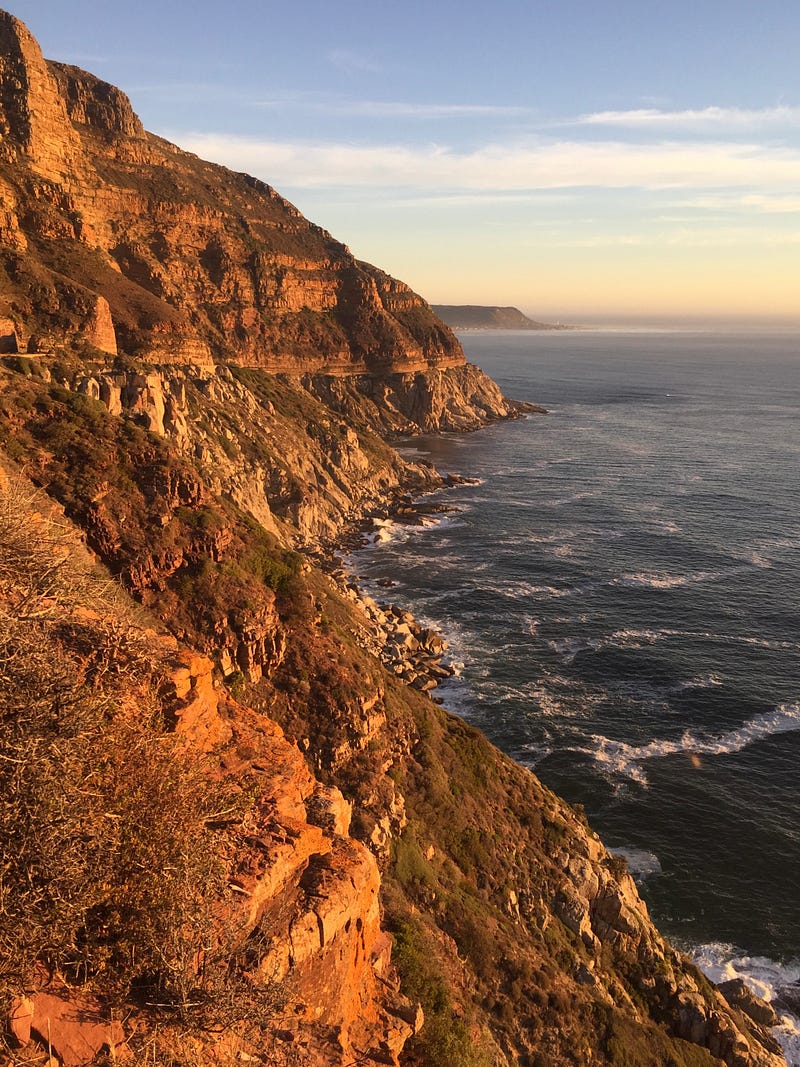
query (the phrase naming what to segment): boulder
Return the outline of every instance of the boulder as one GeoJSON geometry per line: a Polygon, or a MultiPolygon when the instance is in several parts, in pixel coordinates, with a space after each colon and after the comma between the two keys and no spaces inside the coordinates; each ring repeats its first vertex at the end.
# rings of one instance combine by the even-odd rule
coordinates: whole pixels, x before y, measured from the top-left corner
{"type": "Polygon", "coordinates": [[[717,987],[730,1005],[740,1010],[755,1022],[761,1025],[771,1027],[777,1025],[779,1021],[777,1014],[771,1004],[759,996],[740,978],[736,978],[720,983],[717,987]]]}

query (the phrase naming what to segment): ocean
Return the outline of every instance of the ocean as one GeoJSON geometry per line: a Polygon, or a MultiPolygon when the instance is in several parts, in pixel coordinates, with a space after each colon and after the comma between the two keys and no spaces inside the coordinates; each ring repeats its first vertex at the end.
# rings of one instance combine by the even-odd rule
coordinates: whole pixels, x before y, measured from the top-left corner
{"type": "MultiPolygon", "coordinates": [[[[401,452],[475,481],[437,494],[429,503],[450,507],[429,526],[391,526],[349,562],[375,599],[404,606],[446,634],[458,675],[437,690],[447,704],[566,799],[583,804],[591,823],[611,849],[626,857],[658,926],[716,979],[740,974],[768,996],[800,979],[800,461],[800,334],[588,331],[462,333],[467,358],[493,376],[507,396],[546,405],[550,413],[495,425],[475,434],[428,437],[402,443],[401,452]]],[[[792,1063],[800,1063],[800,1023],[788,1016],[780,1035],[792,1063]]]]}

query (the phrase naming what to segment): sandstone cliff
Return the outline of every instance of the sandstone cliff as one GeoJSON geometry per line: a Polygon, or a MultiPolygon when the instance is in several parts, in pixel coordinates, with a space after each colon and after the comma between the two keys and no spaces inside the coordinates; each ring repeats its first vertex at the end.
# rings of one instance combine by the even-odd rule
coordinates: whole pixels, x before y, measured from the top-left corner
{"type": "Polygon", "coordinates": [[[777,1067],[782,1061],[759,1004],[723,996],[659,936],[623,865],[609,856],[582,818],[468,727],[380,662],[387,622],[316,565],[320,544],[415,493],[441,486],[437,472],[405,463],[384,439],[401,431],[474,428],[511,411],[491,381],[466,364],[453,337],[406,286],[361,263],[262,183],[197,160],[143,131],[123,93],[79,70],[46,62],[24,26],[0,13],[0,237],[5,274],[0,280],[0,445],[64,510],[54,531],[34,510],[0,552],[0,655],[4,736],[2,844],[0,994],[8,1021],[8,1058],[122,1062],[124,1041],[138,1063],[403,1064],[423,1067],[602,1064],[618,1067],[777,1067]],[[148,614],[143,619],[69,578],[81,543],[60,544],[67,520],[148,614]]]}
{"type": "Polygon", "coordinates": [[[79,69],[45,61],[29,31],[12,16],[0,12],[0,231],[5,267],[0,303],[6,347],[36,353],[77,341],[113,355],[118,348],[150,362],[198,365],[227,362],[316,379],[345,375],[374,402],[381,397],[374,378],[393,375],[392,401],[409,426],[460,428],[509,413],[497,390],[475,369],[466,373],[464,356],[453,334],[405,284],[354,258],[347,249],[262,182],[203,161],[144,131],[125,94],[79,69]],[[429,374],[437,372],[432,389],[455,368],[454,393],[465,396],[450,421],[444,405],[432,413],[421,397],[429,374]]]}

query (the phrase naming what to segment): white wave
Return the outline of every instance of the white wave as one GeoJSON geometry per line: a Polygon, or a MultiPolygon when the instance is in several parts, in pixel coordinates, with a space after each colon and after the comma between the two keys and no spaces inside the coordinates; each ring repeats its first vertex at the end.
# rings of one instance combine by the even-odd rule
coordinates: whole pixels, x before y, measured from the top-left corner
{"type": "Polygon", "coordinates": [[[664,636],[664,631],[645,629],[622,629],[615,632],[608,638],[602,640],[602,647],[613,646],[628,649],[637,649],[654,644],[664,636]]]}
{"type": "Polygon", "coordinates": [[[442,531],[463,525],[461,520],[452,516],[420,513],[416,513],[412,521],[406,522],[390,518],[384,519],[377,518],[372,520],[374,533],[367,535],[368,547],[386,544],[390,542],[400,545],[415,535],[435,527],[442,531]]]}
{"type": "Polygon", "coordinates": [[[794,642],[773,640],[752,636],[741,636],[732,638],[732,640],[751,646],[759,647],[770,650],[795,650],[800,651],[800,644],[794,642]]]}
{"type": "Polygon", "coordinates": [[[387,524],[379,527],[374,534],[371,539],[372,544],[386,543],[393,539],[393,528],[394,524],[387,524]]]}
{"type": "Polygon", "coordinates": [[[722,677],[710,671],[708,674],[696,676],[690,679],[677,683],[669,688],[671,693],[678,693],[690,689],[702,689],[722,686],[724,683],[722,677]]]}
{"type": "Polygon", "coordinates": [[[599,764],[604,765],[611,773],[626,777],[642,785],[647,786],[647,777],[642,765],[649,760],[683,753],[699,766],[702,756],[730,755],[773,735],[800,730],[800,704],[782,704],[771,710],[750,720],[736,729],[716,737],[698,735],[689,730],[685,731],[679,739],[656,739],[643,745],[634,745],[608,738],[602,735],[592,735],[593,748],[580,750],[591,754],[599,764]]]}
{"type": "Polygon", "coordinates": [[[530,769],[535,767],[541,761],[553,753],[553,748],[545,744],[538,744],[530,742],[520,747],[515,754],[517,761],[530,769]]]}
{"type": "Polygon", "coordinates": [[[789,1067],[800,1067],[800,1017],[781,1007],[780,1000],[783,990],[793,990],[793,1000],[798,997],[800,978],[800,960],[782,964],[765,957],[751,956],[730,945],[715,942],[695,947],[689,953],[694,962],[715,984],[740,977],[759,996],[773,1004],[780,1019],[780,1025],[771,1030],[783,1048],[789,1067]]]}
{"type": "Polygon", "coordinates": [[[597,498],[600,494],[600,490],[587,490],[551,500],[542,500],[541,503],[543,507],[553,508],[579,502],[585,499],[597,498]]]}
{"type": "Polygon", "coordinates": [[[678,523],[672,520],[664,519],[653,519],[653,523],[659,532],[673,536],[681,534],[683,530],[682,526],[678,523]]]}
{"type": "Polygon", "coordinates": [[[547,690],[532,688],[526,695],[535,701],[538,706],[539,713],[546,717],[558,716],[561,712],[561,706],[559,701],[552,696],[547,690]]]}
{"type": "Polygon", "coordinates": [[[637,880],[642,880],[662,873],[662,868],[658,858],[654,853],[641,849],[620,847],[608,849],[611,854],[625,859],[631,875],[637,880]]]}
{"type": "MultiPolygon", "coordinates": [[[[659,640],[672,637],[719,642],[727,644],[743,644],[775,651],[800,651],[800,644],[791,641],[773,640],[752,635],[721,634],[710,631],[697,631],[668,628],[660,628],[656,630],[624,630],[618,631],[605,641],[607,645],[616,641],[626,643],[641,641],[652,644],[659,640]]],[[[627,647],[634,647],[631,643],[627,647]]]]}
{"type": "Polygon", "coordinates": [[[500,683],[491,680],[490,669],[479,672],[483,679],[480,694],[475,694],[477,700],[487,699],[494,706],[498,707],[508,702],[533,708],[540,721],[549,718],[567,719],[584,718],[596,707],[607,702],[608,696],[604,690],[589,691],[578,681],[548,674],[517,685],[510,685],[506,682],[500,683]]]}
{"type": "Polygon", "coordinates": [[[560,588],[548,585],[538,585],[526,582],[516,582],[498,586],[496,591],[504,593],[514,599],[520,599],[526,597],[546,596],[556,598],[568,597],[576,591],[571,588],[560,588]]]}
{"type": "MultiPolygon", "coordinates": [[[[800,643],[789,641],[768,639],[752,635],[721,634],[710,631],[696,631],[671,628],[660,628],[656,630],[619,630],[607,638],[598,640],[598,647],[604,647],[617,643],[621,647],[635,648],[640,646],[638,642],[652,644],[662,639],[674,637],[685,639],[710,641],[728,644],[742,644],[762,648],[773,651],[800,651],[800,643]]],[[[570,618],[559,618],[552,621],[570,623],[570,618]]],[[[585,621],[583,617],[579,621],[585,621]]]]}
{"type": "Polygon", "coordinates": [[[567,665],[573,663],[575,658],[580,652],[597,650],[598,644],[595,640],[570,637],[568,638],[556,639],[548,642],[549,647],[557,654],[563,657],[563,662],[567,665]]]}
{"type": "Polygon", "coordinates": [[[550,641],[549,646],[554,652],[565,657],[565,663],[572,663],[577,652],[586,651],[600,652],[608,648],[627,650],[637,650],[654,644],[665,635],[666,631],[656,630],[622,629],[604,637],[590,638],[563,638],[550,641]]]}
{"type": "Polygon", "coordinates": [[[556,532],[548,534],[528,534],[525,538],[525,544],[541,544],[546,545],[563,543],[579,536],[577,531],[573,531],[568,529],[563,529],[556,532]]]}
{"type": "Polygon", "coordinates": [[[390,519],[374,519],[373,524],[375,532],[367,537],[368,543],[367,548],[384,545],[389,543],[400,544],[422,531],[428,526],[440,524],[441,520],[433,519],[429,522],[417,524],[403,523],[390,519]]]}
{"type": "Polygon", "coordinates": [[[678,575],[662,574],[651,572],[629,573],[624,574],[618,578],[613,579],[610,584],[636,588],[670,589],[719,577],[719,572],[701,571],[690,574],[678,575]]]}
{"type": "Polygon", "coordinates": [[[577,679],[568,677],[554,673],[546,672],[541,681],[551,686],[573,690],[577,689],[581,690],[584,689],[584,683],[577,679]]]}

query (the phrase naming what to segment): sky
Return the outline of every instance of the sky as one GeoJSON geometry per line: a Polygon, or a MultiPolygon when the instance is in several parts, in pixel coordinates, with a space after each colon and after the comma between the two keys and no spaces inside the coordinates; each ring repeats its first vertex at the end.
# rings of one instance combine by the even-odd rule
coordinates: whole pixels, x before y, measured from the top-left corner
{"type": "Polygon", "coordinates": [[[431,302],[513,305],[547,321],[748,319],[800,324],[800,5],[798,0],[499,0],[490,5],[469,0],[280,0],[159,0],[118,3],[107,0],[7,0],[9,10],[27,24],[49,58],[76,64],[125,89],[147,128],[204,157],[259,176],[367,261],[404,280],[431,302]]]}

